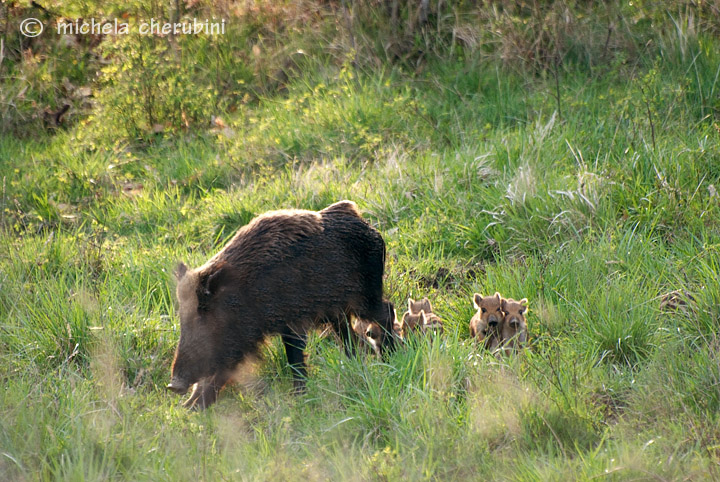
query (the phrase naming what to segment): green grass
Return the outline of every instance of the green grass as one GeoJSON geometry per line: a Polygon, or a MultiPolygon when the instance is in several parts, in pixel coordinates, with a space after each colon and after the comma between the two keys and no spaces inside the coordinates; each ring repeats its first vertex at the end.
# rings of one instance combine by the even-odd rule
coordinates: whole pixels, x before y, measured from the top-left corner
{"type": "Polygon", "coordinates": [[[560,69],[561,98],[555,98],[555,77],[519,71],[476,55],[431,60],[420,74],[389,66],[372,72],[349,61],[308,60],[283,91],[267,94],[222,115],[226,127],[163,132],[148,139],[110,138],[93,117],[53,133],[21,138],[0,135],[0,478],[10,480],[214,480],[339,480],[563,480],[710,479],[720,477],[720,280],[720,106],[717,102],[720,42],[710,36],[684,34],[653,45],[632,64],[620,61],[601,66],[569,63],[560,69]],[[235,231],[259,213],[280,208],[319,209],[344,197],[354,200],[388,243],[386,293],[401,313],[408,297],[429,296],[447,328],[437,339],[415,339],[383,362],[367,354],[348,360],[333,337],[312,336],[308,352],[308,394],[291,397],[291,375],[279,340],[270,340],[260,360],[206,413],[189,413],[165,389],[179,332],[171,271],[178,260],[196,267],[217,251],[235,231]],[[494,293],[529,299],[530,348],[516,357],[495,358],[468,340],[473,292],[494,293]],[[696,299],[686,310],[662,311],[662,295],[680,288],[696,299]]]}

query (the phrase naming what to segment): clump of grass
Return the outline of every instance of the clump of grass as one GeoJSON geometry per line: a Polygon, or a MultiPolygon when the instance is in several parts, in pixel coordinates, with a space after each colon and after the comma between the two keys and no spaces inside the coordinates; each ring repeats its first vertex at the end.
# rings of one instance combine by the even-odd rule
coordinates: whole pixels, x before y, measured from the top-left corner
{"type": "Polygon", "coordinates": [[[595,346],[601,360],[616,363],[632,365],[648,357],[654,346],[653,339],[658,327],[654,311],[639,295],[635,286],[633,296],[628,296],[628,286],[621,283],[603,287],[589,294],[578,316],[578,321],[583,330],[595,346]]]}

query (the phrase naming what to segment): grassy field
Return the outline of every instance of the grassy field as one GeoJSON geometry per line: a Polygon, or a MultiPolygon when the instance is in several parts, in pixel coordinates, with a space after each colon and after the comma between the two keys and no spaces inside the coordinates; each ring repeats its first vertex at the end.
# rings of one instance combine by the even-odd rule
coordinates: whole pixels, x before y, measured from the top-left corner
{"type": "MultiPolygon", "coordinates": [[[[378,68],[351,53],[304,59],[280,88],[266,92],[239,87],[235,102],[212,104],[202,127],[178,128],[172,119],[154,129],[120,97],[123,77],[102,77],[93,87],[98,104],[61,129],[27,135],[0,133],[0,480],[702,480],[720,479],[720,43],[715,35],[686,28],[690,21],[667,15],[668,32],[632,55],[618,47],[608,59],[589,61],[572,49],[560,67],[516,68],[494,56],[466,50],[424,58],[416,69],[383,61],[378,68]],[[412,339],[384,362],[368,354],[349,360],[333,337],[312,335],[308,352],[308,394],[291,396],[291,373],[277,338],[210,410],[188,413],[165,387],[179,333],[172,269],[179,260],[198,267],[255,215],[280,208],[320,209],[340,199],[353,199],[388,243],[385,293],[400,309],[409,297],[429,296],[447,328],[441,337],[412,339]],[[470,343],[468,330],[474,292],[495,293],[529,300],[530,348],[516,357],[495,357],[470,343]],[[664,295],[680,289],[687,304],[663,304],[664,295]]],[[[232,78],[269,84],[263,72],[218,57],[232,78]]],[[[26,65],[0,79],[9,94],[26,65]]]]}

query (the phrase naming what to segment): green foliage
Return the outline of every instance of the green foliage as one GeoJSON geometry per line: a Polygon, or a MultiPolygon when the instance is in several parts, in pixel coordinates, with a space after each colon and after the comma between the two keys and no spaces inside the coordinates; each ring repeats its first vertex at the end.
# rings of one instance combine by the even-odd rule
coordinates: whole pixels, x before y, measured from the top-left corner
{"type": "Polygon", "coordinates": [[[105,54],[118,59],[102,70],[102,88],[99,99],[104,109],[97,114],[100,118],[113,119],[111,123],[102,123],[110,128],[112,133],[124,128],[128,138],[136,138],[155,130],[164,130],[166,125],[174,129],[181,128],[184,117],[194,122],[199,118],[208,116],[207,106],[213,97],[210,91],[198,96],[196,90],[191,88],[192,80],[187,71],[180,68],[168,46],[162,44],[154,37],[121,38],[105,54]]]}

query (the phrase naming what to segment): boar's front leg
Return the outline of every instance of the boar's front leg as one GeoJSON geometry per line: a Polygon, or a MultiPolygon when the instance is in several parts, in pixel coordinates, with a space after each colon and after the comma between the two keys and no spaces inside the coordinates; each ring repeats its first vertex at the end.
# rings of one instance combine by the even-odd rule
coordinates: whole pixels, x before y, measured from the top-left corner
{"type": "Polygon", "coordinates": [[[182,406],[195,410],[203,410],[215,402],[220,391],[227,382],[229,378],[229,374],[223,372],[201,379],[195,386],[192,394],[188,400],[182,406]]]}
{"type": "Polygon", "coordinates": [[[296,333],[289,329],[281,335],[284,344],[288,362],[291,368],[293,375],[293,384],[295,393],[300,393],[305,391],[305,382],[307,374],[304,357],[304,351],[306,344],[306,340],[305,335],[296,333]]]}

